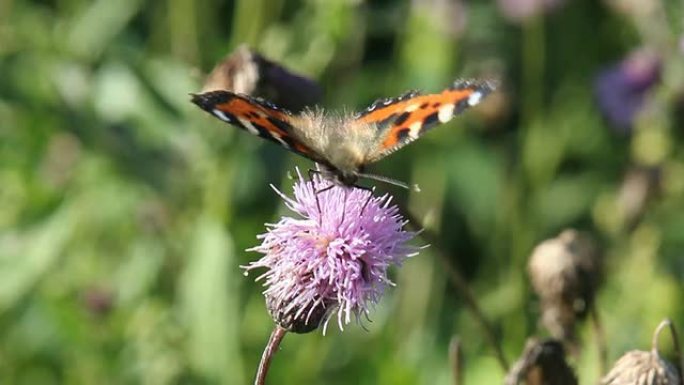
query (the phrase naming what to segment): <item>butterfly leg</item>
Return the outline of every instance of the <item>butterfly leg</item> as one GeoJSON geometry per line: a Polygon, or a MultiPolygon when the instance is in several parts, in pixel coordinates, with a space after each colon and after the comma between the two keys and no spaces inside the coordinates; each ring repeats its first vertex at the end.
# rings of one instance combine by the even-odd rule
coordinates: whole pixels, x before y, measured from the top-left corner
{"type": "Polygon", "coordinates": [[[354,186],[358,188],[369,192],[368,197],[364,203],[360,211],[359,216],[362,216],[365,210],[365,209],[372,198],[375,190],[375,185],[371,188],[366,187],[362,186],[354,186]]]}
{"type": "MultiPolygon", "coordinates": [[[[315,183],[314,186],[314,192],[317,208],[319,215],[319,225],[322,225],[322,219],[323,215],[318,195],[331,189],[336,185],[332,182],[331,184],[319,190],[316,190],[315,183]]],[[[309,180],[314,183],[314,175],[324,175],[320,170],[309,169],[308,174],[309,180]]]]}
{"type": "MultiPolygon", "coordinates": [[[[309,169],[308,174],[309,180],[314,181],[314,175],[320,175],[321,179],[330,181],[331,183],[330,185],[325,187],[323,190],[319,190],[319,192],[326,191],[338,184],[331,173],[325,169],[309,169]]],[[[318,166],[320,165],[316,164],[318,168],[318,166]]]]}
{"type": "Polygon", "coordinates": [[[345,219],[346,213],[346,207],[348,191],[346,187],[343,187],[343,194],[344,198],[343,199],[343,203],[341,219],[340,223],[338,227],[341,227],[343,224],[345,219]]]}
{"type": "Polygon", "coordinates": [[[320,175],[323,173],[319,170],[313,169],[309,169],[307,173],[308,173],[309,180],[313,182],[313,179],[314,175],[320,175]]]}

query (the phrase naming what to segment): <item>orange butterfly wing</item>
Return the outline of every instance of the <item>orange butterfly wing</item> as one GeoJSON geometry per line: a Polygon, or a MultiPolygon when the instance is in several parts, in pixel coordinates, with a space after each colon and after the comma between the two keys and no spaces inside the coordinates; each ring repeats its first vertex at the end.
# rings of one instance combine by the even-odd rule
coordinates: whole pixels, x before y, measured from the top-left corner
{"type": "Polygon", "coordinates": [[[376,148],[368,155],[366,161],[371,162],[376,161],[397,150],[421,136],[436,125],[446,123],[469,107],[476,105],[485,97],[494,90],[495,86],[491,82],[473,81],[457,81],[449,88],[440,93],[424,95],[414,91],[393,99],[386,99],[377,101],[357,117],[357,122],[365,124],[375,124],[379,129],[376,148]]]}
{"type": "Polygon", "coordinates": [[[204,93],[192,95],[192,102],[219,119],[243,129],[253,134],[274,142],[296,153],[318,162],[322,161],[322,157],[302,143],[293,135],[294,129],[291,123],[294,118],[290,112],[281,109],[267,101],[242,94],[237,94],[227,91],[213,91],[204,93]]]}

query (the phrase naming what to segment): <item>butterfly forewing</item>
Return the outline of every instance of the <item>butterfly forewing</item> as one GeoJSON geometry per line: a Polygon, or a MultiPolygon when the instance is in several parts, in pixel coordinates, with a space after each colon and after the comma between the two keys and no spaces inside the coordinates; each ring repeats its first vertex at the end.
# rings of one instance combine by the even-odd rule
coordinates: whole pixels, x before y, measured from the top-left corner
{"type": "Polygon", "coordinates": [[[192,95],[192,102],[221,120],[243,129],[253,134],[272,141],[283,146],[288,149],[315,161],[320,161],[321,157],[294,137],[293,133],[295,129],[290,122],[294,119],[292,114],[264,100],[241,94],[237,94],[227,91],[213,91],[204,93],[192,95]]]}
{"type": "Polygon", "coordinates": [[[395,99],[387,99],[376,102],[358,117],[358,122],[365,124],[375,124],[378,130],[377,145],[372,153],[368,154],[366,158],[367,163],[376,161],[408,144],[422,135],[436,125],[448,122],[456,115],[462,112],[467,108],[477,104],[495,88],[488,82],[464,81],[457,81],[449,89],[437,94],[420,94],[414,91],[395,99]]]}

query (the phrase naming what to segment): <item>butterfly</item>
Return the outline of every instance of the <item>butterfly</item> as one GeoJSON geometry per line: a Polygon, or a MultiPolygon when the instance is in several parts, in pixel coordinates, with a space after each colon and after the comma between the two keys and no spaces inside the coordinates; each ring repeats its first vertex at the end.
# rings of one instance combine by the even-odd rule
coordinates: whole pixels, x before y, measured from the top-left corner
{"type": "Polygon", "coordinates": [[[409,187],[403,184],[381,176],[363,173],[366,166],[383,158],[417,139],[436,125],[446,123],[469,107],[476,105],[496,88],[490,81],[459,80],[440,93],[424,94],[417,91],[410,91],[398,97],[377,100],[364,110],[356,114],[334,113],[330,114],[320,109],[307,109],[298,114],[291,113],[261,98],[221,90],[202,93],[192,95],[192,102],[219,119],[261,137],[274,142],[321,165],[320,172],[329,179],[341,185],[354,186],[359,178],[368,178],[409,187]]]}

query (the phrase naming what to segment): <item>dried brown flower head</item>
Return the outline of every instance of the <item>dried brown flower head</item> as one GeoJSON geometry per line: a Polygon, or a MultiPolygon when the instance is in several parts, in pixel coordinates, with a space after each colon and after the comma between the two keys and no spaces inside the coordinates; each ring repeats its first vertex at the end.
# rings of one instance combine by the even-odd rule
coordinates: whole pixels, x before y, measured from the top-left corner
{"type": "Polygon", "coordinates": [[[595,294],[600,282],[601,271],[600,254],[594,242],[590,236],[572,229],[567,229],[555,238],[544,241],[534,249],[528,263],[528,271],[533,288],[540,298],[542,311],[541,322],[549,331],[553,337],[567,343],[574,344],[575,338],[575,326],[577,319],[583,319],[593,304],[595,294]]]}
{"type": "Polygon", "coordinates": [[[203,86],[202,92],[218,90],[226,90],[238,93],[252,95],[256,89],[259,78],[259,69],[252,52],[246,45],[241,45],[234,51],[215,66],[211,73],[207,77],[203,86]]]}
{"type": "Polygon", "coordinates": [[[669,325],[677,351],[679,347],[676,333],[672,324],[669,320],[664,320],[655,331],[653,339],[652,348],[650,352],[635,350],[630,351],[626,353],[618,360],[610,371],[601,381],[601,385],[678,385],[682,384],[680,374],[675,366],[660,356],[657,343],[660,332],[669,325]]]}
{"type": "Polygon", "coordinates": [[[671,364],[662,358],[656,353],[637,350],[633,350],[624,354],[615,364],[609,373],[603,378],[601,383],[605,385],[676,385],[680,384],[676,368],[671,364]]]}
{"type": "Polygon", "coordinates": [[[562,342],[551,339],[540,341],[534,338],[528,340],[521,356],[508,373],[504,382],[505,385],[516,385],[522,381],[528,385],[577,385],[578,382],[573,370],[565,361],[565,352],[562,342]]]}
{"type": "Polygon", "coordinates": [[[203,86],[202,92],[218,90],[225,90],[237,93],[266,98],[282,108],[295,112],[300,111],[306,107],[315,105],[322,97],[322,89],[317,83],[310,79],[293,73],[279,64],[269,60],[245,45],[241,45],[234,51],[217,64],[207,77],[203,86]]]}

